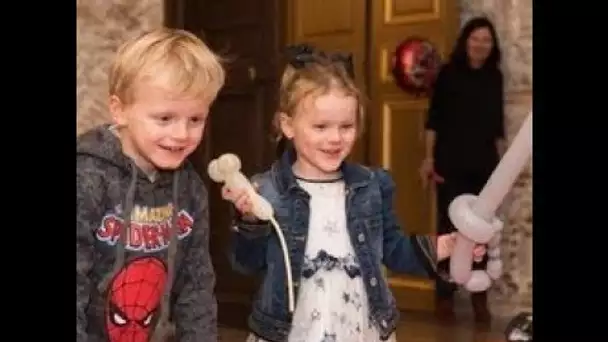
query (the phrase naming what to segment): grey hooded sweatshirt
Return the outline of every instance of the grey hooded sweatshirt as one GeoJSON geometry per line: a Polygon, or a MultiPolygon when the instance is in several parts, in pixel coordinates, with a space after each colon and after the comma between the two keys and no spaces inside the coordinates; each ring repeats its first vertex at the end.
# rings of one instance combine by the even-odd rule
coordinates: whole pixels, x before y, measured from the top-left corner
{"type": "Polygon", "coordinates": [[[174,335],[174,341],[217,341],[216,302],[214,295],[215,278],[209,252],[208,197],[204,185],[190,163],[186,162],[180,169],[173,171],[160,171],[153,181],[122,152],[119,140],[106,124],[77,138],[77,252],[77,328],[76,341],[81,342],[109,341],[114,342],[161,342],[174,335]]]}

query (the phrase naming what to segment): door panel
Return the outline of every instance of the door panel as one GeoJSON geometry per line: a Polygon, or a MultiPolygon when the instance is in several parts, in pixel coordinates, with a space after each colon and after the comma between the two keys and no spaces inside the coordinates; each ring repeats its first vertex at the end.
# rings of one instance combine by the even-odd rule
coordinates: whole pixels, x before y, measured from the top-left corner
{"type": "MultiPolygon", "coordinates": [[[[310,43],[321,49],[330,52],[352,53],[356,83],[363,93],[366,94],[366,47],[365,43],[366,35],[366,0],[289,0],[287,9],[288,17],[288,40],[289,44],[304,43],[310,43]]],[[[364,163],[366,157],[366,138],[364,134],[358,142],[353,151],[350,159],[364,163]]]]}
{"type": "MultiPolygon", "coordinates": [[[[426,234],[433,234],[435,230],[434,198],[433,189],[424,190],[419,181],[417,170],[424,155],[423,129],[428,103],[428,98],[417,98],[405,93],[395,85],[391,72],[391,60],[396,46],[403,40],[411,36],[417,36],[428,39],[436,46],[444,58],[451,49],[458,27],[458,2],[450,0],[380,0],[371,2],[370,49],[370,84],[371,104],[370,156],[372,164],[379,165],[390,170],[396,183],[395,206],[397,214],[407,233],[426,234]]],[[[434,298],[434,285],[430,280],[395,274],[387,270],[387,277],[401,309],[429,310],[433,308],[434,298]]]]}
{"type": "Polygon", "coordinates": [[[182,16],[182,27],[198,35],[216,52],[224,58],[227,75],[226,84],[211,108],[203,144],[190,158],[207,184],[209,195],[211,234],[211,254],[217,278],[216,291],[219,304],[219,323],[244,328],[254,292],[257,288],[257,279],[242,275],[232,270],[227,254],[230,241],[231,212],[229,203],[221,199],[220,186],[209,180],[206,172],[209,161],[224,153],[235,153],[242,159],[242,173],[249,175],[266,170],[274,159],[274,144],[272,140],[271,123],[277,102],[277,91],[280,72],[278,68],[279,52],[283,45],[285,8],[281,0],[179,0],[182,16]]]}

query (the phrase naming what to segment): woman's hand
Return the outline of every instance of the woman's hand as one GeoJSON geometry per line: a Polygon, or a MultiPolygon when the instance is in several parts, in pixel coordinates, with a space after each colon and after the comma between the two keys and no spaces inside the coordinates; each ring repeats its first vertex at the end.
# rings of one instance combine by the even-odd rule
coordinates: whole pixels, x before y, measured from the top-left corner
{"type": "Polygon", "coordinates": [[[431,158],[426,158],[422,163],[419,170],[420,175],[423,186],[424,189],[428,186],[429,182],[438,183],[442,183],[446,180],[436,172],[434,166],[434,160],[431,158]]]}

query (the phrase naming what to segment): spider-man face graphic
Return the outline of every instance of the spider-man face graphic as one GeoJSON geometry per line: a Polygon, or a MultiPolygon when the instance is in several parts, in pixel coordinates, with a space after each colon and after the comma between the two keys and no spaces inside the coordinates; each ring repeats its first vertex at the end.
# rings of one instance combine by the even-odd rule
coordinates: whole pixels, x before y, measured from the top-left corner
{"type": "Polygon", "coordinates": [[[166,267],[159,259],[152,257],[142,257],[132,261],[116,274],[109,288],[105,312],[105,319],[108,337],[110,342],[147,342],[155,319],[166,282],[166,267]]]}

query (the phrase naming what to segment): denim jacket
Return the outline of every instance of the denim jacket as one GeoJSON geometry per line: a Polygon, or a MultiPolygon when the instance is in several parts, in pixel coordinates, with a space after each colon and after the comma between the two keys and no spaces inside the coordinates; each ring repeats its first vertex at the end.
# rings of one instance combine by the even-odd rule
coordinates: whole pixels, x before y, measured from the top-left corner
{"type": "MultiPolygon", "coordinates": [[[[394,184],[390,175],[382,169],[371,169],[344,161],[341,170],[346,186],[346,208],[348,233],[360,265],[369,303],[369,314],[383,339],[387,339],[394,331],[399,319],[399,312],[382,270],[382,263],[393,271],[420,276],[436,276],[436,253],[434,240],[430,237],[404,235],[394,213],[392,200],[394,184]]],[[[292,317],[288,309],[288,296],[284,262],[280,242],[272,227],[266,222],[248,223],[236,217],[230,255],[230,259],[235,270],[245,274],[262,274],[263,278],[248,321],[250,329],[261,338],[274,342],[286,342],[290,330],[292,317]]],[[[295,158],[292,150],[285,153],[282,158],[274,163],[269,171],[252,177],[257,184],[259,193],[271,203],[275,212],[275,217],[283,231],[290,257],[297,307],[297,295],[307,238],[309,218],[309,196],[297,183],[291,167],[295,158]]]]}

